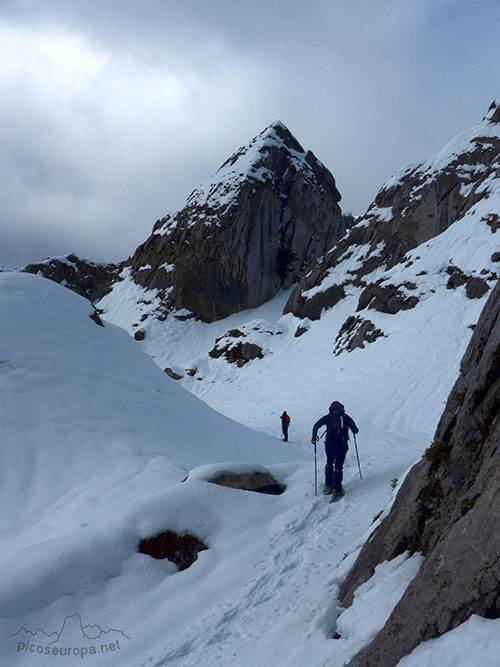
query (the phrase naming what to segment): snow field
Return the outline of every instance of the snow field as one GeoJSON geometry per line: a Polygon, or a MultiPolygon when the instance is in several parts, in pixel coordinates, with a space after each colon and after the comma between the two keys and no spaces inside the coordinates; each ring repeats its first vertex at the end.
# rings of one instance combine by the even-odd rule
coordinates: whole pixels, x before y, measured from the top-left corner
{"type": "MultiPolygon", "coordinates": [[[[7,409],[1,412],[2,454],[2,567],[8,574],[0,584],[1,664],[53,665],[53,656],[18,648],[47,648],[47,635],[65,629],[54,646],[79,649],[98,642],[81,634],[75,613],[83,624],[113,630],[120,639],[120,651],[84,657],[98,665],[197,664],[265,664],[272,654],[277,664],[313,664],[334,654],[333,632],[336,614],[331,611],[337,588],[336,567],[348,552],[357,549],[377,510],[383,509],[392,494],[387,478],[399,475],[410,464],[407,451],[380,474],[378,458],[362,460],[366,477],[361,483],[353,456],[346,465],[344,482],[350,493],[334,507],[322,495],[314,496],[314,469],[312,451],[251,431],[211,410],[164,374],[143,354],[138,343],[113,325],[98,327],[89,317],[92,309],[84,299],[47,280],[26,274],[3,273],[0,277],[2,328],[0,354],[2,399],[7,409]],[[189,569],[179,574],[175,565],[136,553],[139,540],[167,529],[195,535],[209,546],[189,569]],[[278,497],[219,487],[206,482],[215,472],[260,470],[266,467],[288,490],[278,497]]],[[[67,664],[81,664],[82,655],[65,656],[67,664]]],[[[322,490],[321,444],[318,464],[319,494],[322,490]]]]}
{"type": "MultiPolygon", "coordinates": [[[[0,664],[53,665],[52,658],[18,650],[14,634],[21,628],[59,632],[65,619],[80,615],[82,622],[127,633],[119,651],[85,659],[100,665],[269,665],[339,665],[351,658],[376,633],[418,568],[419,555],[384,564],[359,592],[350,611],[337,609],[336,594],[362,543],[387,512],[373,520],[392,501],[391,479],[400,479],[429,444],[447,394],[458,373],[458,364],[485,299],[467,300],[463,288],[447,291],[443,247],[449,248],[450,261],[465,269],[473,242],[482,262],[491,251],[491,232],[473,217],[413,252],[414,266],[387,271],[387,280],[396,284],[426,270],[419,283],[420,304],[393,317],[372,310],[361,312],[388,336],[351,353],[332,354],[338,329],[355,310],[360,288],[351,288],[351,294],[297,339],[294,334],[301,320],[281,313],[288,294],[282,293],[263,307],[214,323],[145,320],[146,339],[140,344],[114,325],[98,327],[89,317],[93,309],[85,300],[55,284],[27,274],[1,273],[0,391],[4,410],[0,413],[2,521],[2,565],[9,576],[0,583],[0,664]],[[314,491],[314,462],[310,428],[334,399],[341,400],[361,429],[357,439],[363,475],[360,481],[353,442],[344,467],[346,496],[334,506],[314,491]],[[270,324],[265,357],[240,369],[207,355],[219,335],[256,321],[270,324]],[[175,565],[136,553],[139,540],[167,529],[193,533],[209,547],[189,569],[179,574],[175,565]],[[284,495],[275,497],[214,486],[206,481],[215,472],[259,470],[265,467],[288,489],[284,495]],[[197,368],[195,375],[176,383],[156,367],[197,368]],[[291,416],[290,443],[282,443],[279,416],[285,408],[291,416]],[[252,427],[251,431],[219,413],[252,427]]],[[[136,302],[150,296],[127,279],[117,285],[121,299],[104,298],[105,317],[128,328],[153,306],[136,302]]],[[[90,642],[73,623],[58,642],[90,642]]],[[[324,456],[322,442],[318,445],[319,494],[322,490],[324,456]]],[[[22,637],[35,646],[44,638],[38,633],[22,637]]],[[[72,656],[66,664],[81,664],[82,656],[72,656]]]]}

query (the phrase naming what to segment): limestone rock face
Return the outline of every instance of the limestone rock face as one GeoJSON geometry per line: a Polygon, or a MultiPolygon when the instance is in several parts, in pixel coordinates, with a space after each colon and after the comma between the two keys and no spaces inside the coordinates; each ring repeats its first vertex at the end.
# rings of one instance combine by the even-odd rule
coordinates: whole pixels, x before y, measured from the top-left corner
{"type": "Polygon", "coordinates": [[[112,285],[118,278],[119,266],[114,264],[101,264],[82,259],[73,254],[69,254],[64,256],[51,258],[34,264],[28,265],[21,270],[34,274],[39,274],[48,279],[61,284],[93,302],[103,297],[110,289],[112,285]]]}
{"type": "Polygon", "coordinates": [[[436,637],[456,627],[475,613],[488,619],[500,617],[500,280],[487,301],[462,362],[460,375],[450,394],[431,446],[422,460],[410,471],[389,514],[367,541],[340,591],[340,601],[345,606],[350,605],[357,587],[369,579],[377,565],[406,551],[422,551],[425,561],[383,628],[370,644],[349,663],[352,667],[393,666],[422,641],[436,637]]]}
{"type": "MultiPolygon", "coordinates": [[[[455,138],[428,161],[410,166],[395,174],[381,189],[365,215],[350,229],[348,233],[298,285],[290,297],[284,310],[302,318],[318,319],[322,309],[332,307],[337,303],[340,291],[351,285],[365,287],[367,278],[376,270],[387,270],[406,261],[406,253],[439,235],[491,195],[494,181],[500,179],[500,98],[491,105],[487,114],[479,124],[455,138]],[[349,259],[357,265],[346,274],[339,268],[349,259]],[[340,277],[335,281],[336,271],[340,277]]],[[[498,215],[486,212],[482,221],[495,232],[498,227],[498,215]]]]}
{"type": "Polygon", "coordinates": [[[167,305],[180,309],[185,308],[206,322],[223,318],[237,311],[258,306],[273,297],[280,289],[290,287],[307,266],[343,236],[346,228],[338,203],[340,198],[333,176],[310,151],[306,152],[282,123],[275,122],[225,162],[210,181],[193,192],[184,207],[157,221],[151,236],[128,260],[135,282],[149,289],[159,288],[167,305]]]}

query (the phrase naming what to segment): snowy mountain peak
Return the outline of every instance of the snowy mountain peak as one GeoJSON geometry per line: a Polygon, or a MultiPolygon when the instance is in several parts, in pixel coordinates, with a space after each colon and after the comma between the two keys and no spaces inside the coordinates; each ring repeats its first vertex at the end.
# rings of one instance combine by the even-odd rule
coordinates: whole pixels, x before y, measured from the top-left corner
{"type": "Polygon", "coordinates": [[[500,96],[492,102],[484,119],[489,121],[493,123],[500,123],[500,96]]]}
{"type": "MultiPolygon", "coordinates": [[[[322,181],[329,173],[310,151],[305,150],[285,125],[280,121],[275,121],[249,142],[241,147],[226,160],[210,179],[192,192],[188,198],[185,206],[174,211],[156,224],[154,230],[156,234],[171,235],[176,227],[181,223],[185,209],[189,208],[189,219],[186,224],[191,227],[201,220],[205,226],[219,225],[221,216],[238,205],[238,192],[247,180],[252,184],[260,183],[276,187],[280,187],[280,181],[288,170],[302,173],[303,178],[313,185],[320,187],[322,181]]],[[[341,196],[336,189],[333,178],[329,178],[329,184],[339,202],[341,196]]]]}
{"type": "Polygon", "coordinates": [[[150,301],[161,302],[161,309],[155,308],[156,316],[164,318],[174,309],[187,309],[188,313],[209,322],[239,311],[262,304],[282,289],[289,287],[313,260],[325,252],[329,245],[344,234],[345,226],[339,206],[340,196],[333,176],[311,152],[304,149],[282,122],[276,121],[227,159],[210,180],[192,192],[184,206],[155,223],[151,237],[130,257],[127,277],[149,291],[161,290],[150,294],[150,301]]]}
{"type": "Polygon", "coordinates": [[[307,153],[285,124],[278,120],[272,123],[253,139],[245,146],[241,148],[238,152],[242,151],[247,152],[248,150],[255,149],[260,152],[264,152],[267,148],[275,148],[282,149],[289,152],[289,156],[292,157],[292,150],[296,155],[296,159],[300,156],[306,156],[307,153]]]}

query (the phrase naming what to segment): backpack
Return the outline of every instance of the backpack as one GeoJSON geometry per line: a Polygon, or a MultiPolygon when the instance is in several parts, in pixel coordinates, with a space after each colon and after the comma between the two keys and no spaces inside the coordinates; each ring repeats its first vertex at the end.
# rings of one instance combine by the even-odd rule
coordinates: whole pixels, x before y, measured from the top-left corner
{"type": "Polygon", "coordinates": [[[346,444],[349,438],[348,427],[345,417],[344,406],[336,400],[330,405],[327,426],[327,431],[328,435],[340,435],[346,444]]]}

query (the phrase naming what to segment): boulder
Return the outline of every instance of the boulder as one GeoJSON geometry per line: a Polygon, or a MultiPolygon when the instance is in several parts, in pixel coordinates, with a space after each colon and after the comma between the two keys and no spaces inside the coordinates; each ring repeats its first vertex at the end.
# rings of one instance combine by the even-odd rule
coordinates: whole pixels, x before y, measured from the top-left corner
{"type": "Polygon", "coordinates": [[[257,472],[252,474],[239,474],[225,473],[214,479],[210,480],[210,482],[218,485],[225,486],[230,488],[257,492],[272,495],[280,495],[285,492],[286,487],[278,483],[276,479],[268,472],[257,472]]]}
{"type": "Polygon", "coordinates": [[[218,358],[224,356],[229,363],[233,363],[240,367],[255,359],[260,359],[264,358],[263,349],[255,343],[244,342],[233,343],[229,342],[223,347],[216,345],[213,349],[209,351],[209,355],[213,358],[218,358]]]}
{"type": "Polygon", "coordinates": [[[175,372],[172,368],[168,367],[167,366],[164,370],[165,373],[170,377],[175,380],[179,380],[182,379],[183,376],[182,375],[175,372]]]}
{"type": "Polygon", "coordinates": [[[138,547],[138,552],[144,554],[148,555],[156,559],[167,559],[176,564],[180,572],[191,566],[197,559],[197,554],[201,551],[208,549],[206,545],[193,535],[187,534],[180,536],[168,530],[153,537],[142,539],[138,547]]]}

